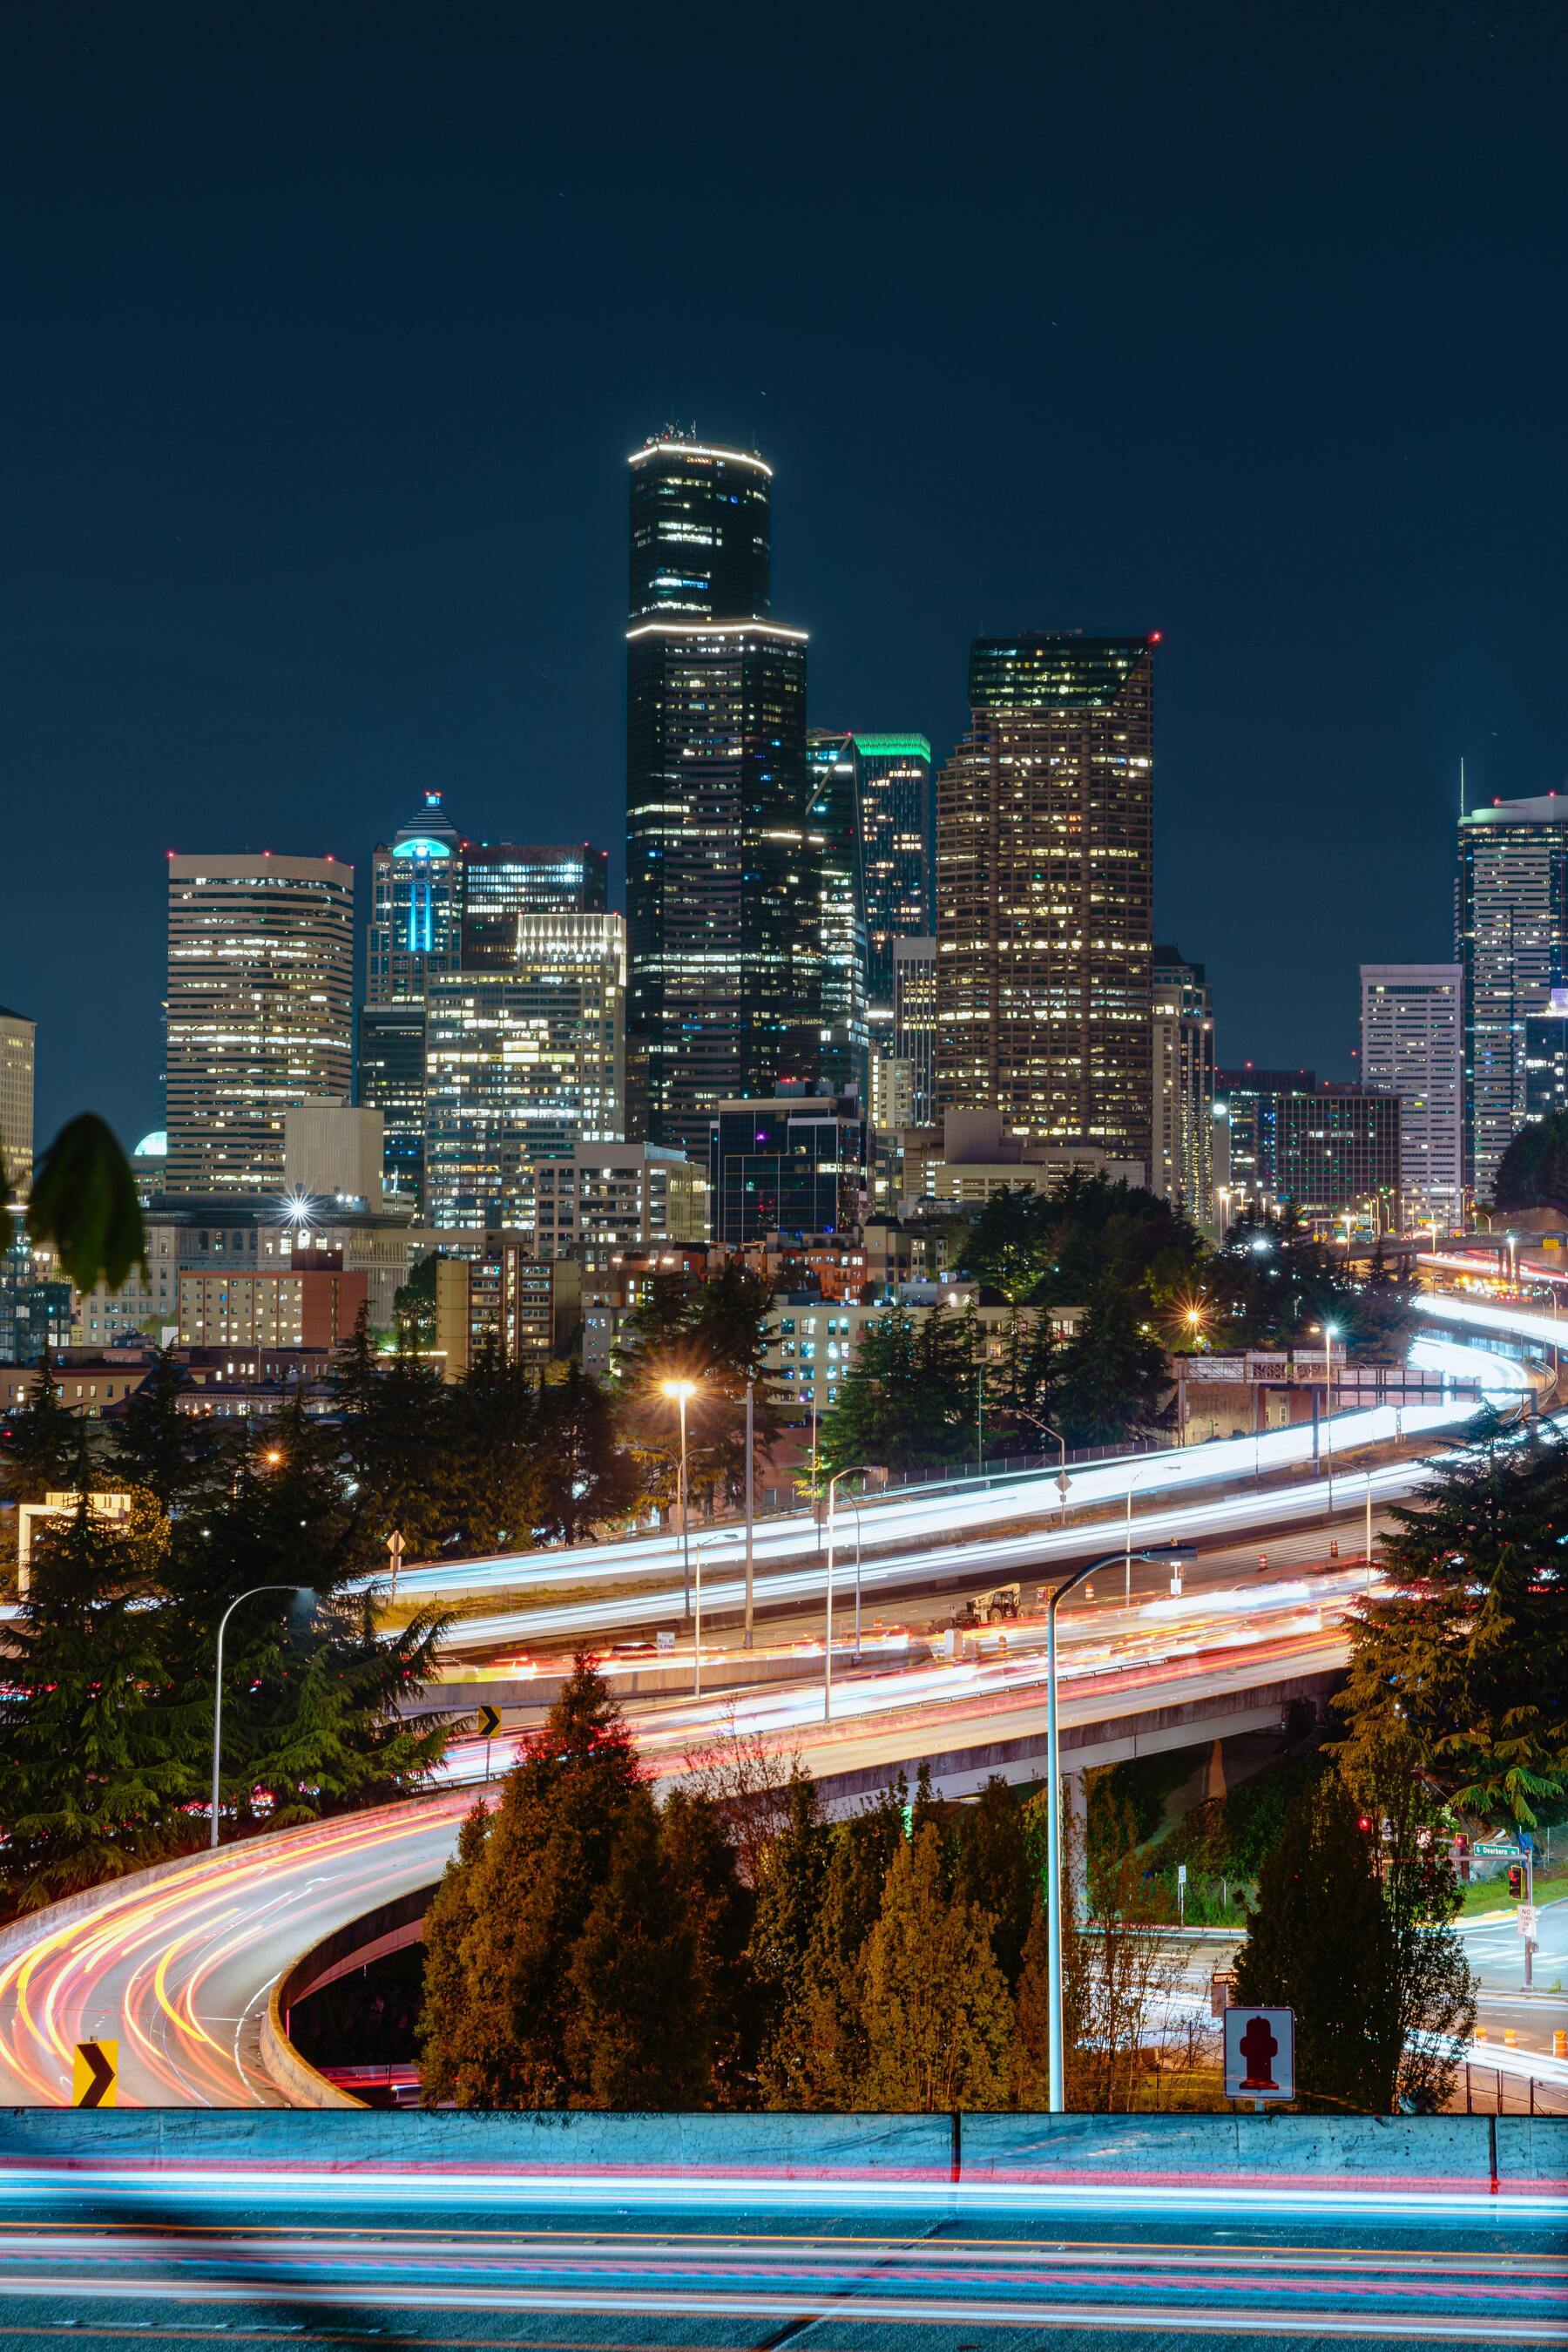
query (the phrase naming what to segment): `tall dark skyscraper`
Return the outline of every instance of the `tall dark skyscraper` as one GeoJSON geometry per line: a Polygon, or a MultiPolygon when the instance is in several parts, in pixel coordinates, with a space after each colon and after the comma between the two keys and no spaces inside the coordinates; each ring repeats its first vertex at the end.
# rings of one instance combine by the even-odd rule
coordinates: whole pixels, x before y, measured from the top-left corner
{"type": "Polygon", "coordinates": [[[702,1152],[718,1100],[773,1094],[781,1081],[820,1077],[824,1040],[824,857],[805,750],[806,635],[771,619],[771,468],[754,454],[703,446],[666,434],[632,456],[627,726],[628,1025],[645,1059],[649,1139],[702,1152]]]}
{"type": "Polygon", "coordinates": [[[874,1020],[886,1031],[893,1008],[893,946],[896,939],[929,936],[931,919],[928,840],[931,808],[931,758],[929,739],[918,733],[878,733],[858,730],[854,734],[860,851],[868,951],[867,992],[874,1020]]]}
{"type": "Polygon", "coordinates": [[[970,666],[971,730],[944,764],[936,790],[937,1086],[939,1107],[998,1108],[1013,1134],[1092,1140],[1113,1158],[1150,1164],[1152,1146],[1152,761],[1153,637],[1100,638],[1053,631],[973,642],[970,666]]]}

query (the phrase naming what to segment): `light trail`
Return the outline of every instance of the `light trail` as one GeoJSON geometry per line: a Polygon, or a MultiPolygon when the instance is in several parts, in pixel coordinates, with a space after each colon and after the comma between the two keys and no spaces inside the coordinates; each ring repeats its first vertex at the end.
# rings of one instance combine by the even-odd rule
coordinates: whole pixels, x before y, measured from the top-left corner
{"type": "MultiPolygon", "coordinates": [[[[105,2033],[120,2035],[126,2104],[279,2104],[255,2049],[256,2019],[274,1983],[306,1948],[369,1910],[440,1875],[470,1796],[453,1790],[188,1858],[0,1933],[0,2095],[25,2104],[61,2105],[68,2095],[72,2043],[105,2033]]],[[[1262,1589],[1243,1585],[1079,1627],[1070,1618],[1063,1722],[1095,1723],[1107,1713],[1265,1686],[1282,1673],[1315,1672],[1344,1656],[1343,1612],[1355,1573],[1262,1589]]],[[[865,1769],[1019,1734],[1042,1717],[1038,1660],[1018,1653],[839,1687],[840,1720],[812,1727],[816,1689],[763,1689],[746,1697],[742,1722],[767,1741],[785,1744],[818,1774],[865,1769]]],[[[1346,1512],[1362,1509],[1369,1481],[1360,1471],[1273,1491],[1166,1504],[1134,1519],[1134,1543],[1322,1520],[1331,1497],[1346,1512]]],[[[865,1590],[956,1573],[1037,1574],[1058,1558],[1078,1556],[1115,1531],[1047,1527],[863,1563],[865,1590]]],[[[721,1699],[710,1708],[650,1711],[637,1731],[654,1777],[679,1774],[686,1748],[710,1739],[731,1710],[721,1699]]],[[[491,1623],[497,1633],[553,1630],[599,1634],[677,1598],[674,1593],[617,1603],[568,1604],[491,1623]]],[[[766,1601],[816,1598],[825,1576],[812,1562],[758,1580],[766,1601]]],[[[1369,1472],[1373,1504],[1418,1492],[1428,1465],[1386,1463],[1369,1472]]],[[[988,1496],[973,1495],[903,1507],[960,1509],[968,1527],[988,1496]]],[[[709,1585],[710,1607],[739,1604],[738,1579],[709,1585]]],[[[1435,1407],[1405,1414],[1424,1430],[1456,1417],[1435,1407]]],[[[1346,1417],[1393,1434],[1393,1411],[1346,1417]]],[[[1202,1448],[1186,1474],[1207,1484],[1213,1448],[1202,1448]]],[[[993,1515],[1019,1517],[1016,1493],[996,1504],[993,1515]]]]}
{"type": "MultiPolygon", "coordinates": [[[[420,1599],[497,1591],[522,1593],[680,1574],[679,1541],[664,1533],[562,1549],[403,1569],[398,1596],[420,1599]]],[[[1077,1467],[1069,1472],[1068,1511],[1121,1504],[1134,1475],[1138,1496],[1264,1476],[1312,1463],[1312,1428],[1302,1425],[1077,1467]]],[[[913,1541],[1031,1519],[1059,1522],[1064,1513],[1054,1470],[1035,1470],[944,1486],[941,1492],[859,1498],[867,1544],[913,1541]]],[[[1474,1415],[1473,1400],[1440,1403],[1367,1407],[1333,1417],[1331,1442],[1342,1452],[1454,1429],[1474,1415]]],[[[752,1554],[758,1565],[804,1556],[816,1559],[821,1535],[810,1512],[797,1511],[756,1524],[752,1554]]],[[[1496,1356],[1476,1349],[1468,1363],[1466,1376],[1504,1381],[1496,1356]]],[[[721,1531],[739,1553],[743,1530],[736,1524],[721,1531]]],[[[1095,1537],[1079,1529],[1080,1547],[1095,1537]]]]}

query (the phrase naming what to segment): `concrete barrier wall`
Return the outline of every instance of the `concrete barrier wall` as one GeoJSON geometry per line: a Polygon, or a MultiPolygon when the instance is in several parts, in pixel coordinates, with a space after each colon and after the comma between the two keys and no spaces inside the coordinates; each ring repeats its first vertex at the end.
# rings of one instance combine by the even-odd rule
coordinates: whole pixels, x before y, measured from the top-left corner
{"type": "Polygon", "coordinates": [[[0,2165],[89,2163],[157,2168],[231,2163],[353,2170],[394,2166],[595,2174],[677,2172],[695,2179],[860,2177],[929,2185],[959,2178],[969,2188],[1116,2177],[1207,2186],[1227,2179],[1318,2189],[1355,2183],[1486,2195],[1495,2180],[1502,2191],[1567,2194],[1568,2128],[1530,2117],[1335,2118],[1301,2116],[789,2116],[405,2113],[336,2107],[311,2112],[129,2110],[86,2115],[66,2110],[19,2109],[0,2113],[0,2165]]]}

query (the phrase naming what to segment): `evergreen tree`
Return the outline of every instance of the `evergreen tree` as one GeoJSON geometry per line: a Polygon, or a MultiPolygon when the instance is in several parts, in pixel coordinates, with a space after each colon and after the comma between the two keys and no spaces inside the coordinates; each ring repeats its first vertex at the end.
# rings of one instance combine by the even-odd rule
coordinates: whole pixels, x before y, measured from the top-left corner
{"type": "Polygon", "coordinates": [[[1397,2087],[1401,2103],[1419,2112],[1439,2112],[1446,2106],[1461,2064],[1458,2051],[1473,2034],[1477,2012],[1476,1984],[1463,1946],[1450,1925],[1462,1901],[1452,1861],[1447,1810],[1419,1764],[1409,1736],[1402,1731],[1375,1733],[1362,1746],[1347,1784],[1352,1799],[1375,1829],[1381,1880],[1392,1937],[1392,1981],[1400,2049],[1397,2087]]]}
{"type": "Polygon", "coordinates": [[[192,1389],[191,1374],[170,1347],[156,1351],[144,1381],[126,1400],[123,1412],[111,1427],[106,1476],[121,1486],[145,1488],[166,1512],[176,1511],[197,1499],[218,1475],[226,1450],[223,1435],[207,1417],[181,1411],[181,1401],[192,1389]]]}
{"type": "Polygon", "coordinates": [[[825,1472],[871,1462],[896,1471],[973,1456],[975,1442],[974,1376],[969,1345],[960,1319],[942,1310],[892,1307],[863,1329],[854,1358],[818,1427],[818,1458],[825,1472]]]}
{"type": "Polygon", "coordinates": [[[235,1596],[265,1587],[230,1618],[225,1645],[223,1798],[226,1814],[242,1832],[265,1821],[279,1826],[412,1790],[440,1759],[446,1729],[438,1717],[413,1719],[403,1711],[409,1690],[430,1679],[446,1617],[427,1608],[391,1638],[382,1636],[359,1580],[385,1566],[343,1477],[339,1434],[295,1399],[280,1417],[264,1455],[246,1457],[230,1490],[209,1496],[174,1525],[163,1582],[174,1605],[159,1614],[169,1681],[175,1689],[203,1691],[209,1723],[217,1626],[235,1596]]]}
{"type": "Polygon", "coordinates": [[[462,2086],[485,2081],[490,2060],[488,2011],[471,1999],[469,1943],[479,1924],[479,1900],[490,1818],[481,1797],[464,1819],[454,1856],[447,1865],[424,1923],[423,2009],[417,2031],[421,2043],[421,2095],[426,2105],[463,2105],[462,2086]]]}
{"type": "Polygon", "coordinates": [[[1279,1842],[1259,1870],[1256,1901],[1237,1963],[1235,2000],[1247,2005],[1290,2007],[1294,2011],[1297,2095],[1307,2105],[1387,2114],[1392,2104],[1403,2039],[1395,1972],[1394,1934],[1378,1875],[1375,1824],[1359,1811],[1338,1776],[1330,1776],[1302,1793],[1288,1811],[1279,1842]]]}
{"type": "Polygon", "coordinates": [[[416,1354],[434,1349],[436,1341],[436,1304],[437,1273],[439,1253],[431,1251],[420,1259],[394,1295],[394,1312],[396,1341],[400,1351],[416,1354]]]}
{"type": "Polygon", "coordinates": [[[150,1496],[136,1499],[129,1524],[99,1518],[83,1496],[73,1514],[41,1527],[33,1552],[28,1591],[9,1633],[4,1692],[0,1696],[0,1860],[9,1907],[29,1909],[122,1873],[195,1839],[178,1807],[199,1787],[165,1683],[158,1640],[157,1579],[167,1538],[167,1525],[150,1496]]]}
{"type": "Polygon", "coordinates": [[[1420,1504],[1394,1509],[1394,1528],[1384,1544],[1388,1596],[1365,1601],[1358,1612],[1348,1684],[1337,1703],[1349,1723],[1345,1754],[1353,1776],[1370,1742],[1384,1735],[1406,1734],[1420,1766],[1432,1772],[1456,1806],[1482,1816],[1535,1825],[1541,1802],[1555,1799],[1568,1781],[1568,1577],[1562,1565],[1568,1542],[1568,1446],[1551,1425],[1532,1424],[1525,1438],[1504,1437],[1495,1415],[1479,1416],[1472,1443],[1435,1465],[1420,1504]]]}
{"type": "Polygon", "coordinates": [[[532,1549],[542,1515],[542,1493],[535,1391],[527,1369],[487,1350],[469,1368],[452,1400],[447,1473],[457,1508],[455,1554],[468,1557],[532,1549]]]}
{"type": "Polygon", "coordinates": [[[1005,1981],[991,1952],[991,1920],[973,1904],[946,1892],[941,1837],[929,1822],[907,1845],[900,1843],[888,1870],[880,1915],[864,1948],[861,2015],[869,2052],[856,2105],[874,2110],[928,2112],[966,2108],[995,2108],[1005,2105],[1013,2012],[1005,1981]]]}
{"type": "Polygon", "coordinates": [[[42,1502],[48,1492],[71,1489],[83,1458],[86,1423],[65,1406],[50,1354],[47,1349],[30,1381],[23,1406],[9,1416],[10,1438],[0,1455],[9,1496],[17,1502],[42,1502]]]}
{"type": "Polygon", "coordinates": [[[1168,1429],[1175,1417],[1164,1351],[1144,1324],[1141,1297],[1116,1276],[1105,1276],[1089,1294],[1080,1328],[1062,1352],[1055,1397],[1056,1422],[1068,1444],[1088,1446],[1118,1444],[1168,1429]]]}
{"type": "Polygon", "coordinates": [[[788,1813],[782,1830],[763,1847],[759,1866],[756,1906],[749,1949],[749,1973],[758,1990],[760,2038],[764,2048],[772,2043],[785,2011],[800,1993],[806,1958],[822,1907],[832,1835],[823,1820],[815,1781],[797,1767],[787,1790],[788,1813]]]}
{"type": "Polygon", "coordinates": [[[1502,1157],[1494,1183],[1495,1206],[1501,1211],[1568,1208],[1568,1114],[1558,1112],[1524,1126],[1515,1133],[1502,1157]]]}
{"type": "Polygon", "coordinates": [[[1057,1218],[1055,1202],[1030,1183],[1003,1186],[990,1195],[975,1217],[960,1252],[961,1270],[1016,1302],[1028,1299],[1055,1256],[1057,1218]]]}
{"type": "Polygon", "coordinates": [[[857,1816],[833,1825],[819,1908],[801,1966],[771,2038],[762,2051],[759,2075],[765,2103],[776,2109],[803,2110],[854,2106],[868,2063],[868,2047],[862,2009],[861,1953],[880,1914],[882,1891],[892,1855],[904,1843],[902,1790],[885,1795],[857,1816]]]}
{"type": "Polygon", "coordinates": [[[704,2104],[732,2107],[752,2105],[762,2014],[751,1967],[752,1938],[757,1910],[756,1894],[742,1881],[739,1851],[724,1807],[710,1797],[677,1788],[666,1798],[659,1818],[659,1864],[680,1898],[692,1937],[694,1981],[704,2056],[701,2086],[704,2104]]]}
{"type": "Polygon", "coordinates": [[[677,1380],[690,1381],[695,1391],[687,1407],[689,1476],[691,1493],[739,1494],[747,1475],[743,1405],[748,1382],[752,1383],[757,1446],[770,1445],[782,1425],[782,1392],[766,1372],[772,1290],[764,1278],[737,1260],[696,1282],[684,1275],[657,1278],[624,1328],[616,1366],[631,1433],[644,1443],[668,1451],[676,1413],[665,1384],[677,1380]]]}
{"type": "Polygon", "coordinates": [[[524,1742],[481,1845],[447,1880],[439,1915],[433,1914],[426,1938],[432,1959],[421,2030],[426,2100],[449,2098],[462,2108],[557,2108],[585,2094],[580,2042],[567,2042],[576,2007],[571,1970],[574,1953],[611,1869],[620,1834],[632,1809],[647,1802],[624,1720],[603,1679],[583,1655],[539,1732],[524,1742]]]}
{"type": "Polygon", "coordinates": [[[570,1957],[563,2046],[574,2104],[637,2111],[703,2105],[710,2080],[706,2008],[697,1969],[696,1937],[682,1881],[666,1866],[657,1809],[647,1789],[637,1784],[630,1793],[617,1827],[604,1878],[596,1889],[570,1957]]]}
{"type": "Polygon", "coordinates": [[[999,1777],[986,1782],[976,1802],[959,1808],[954,1878],[956,1895],[990,1919],[992,1953],[1010,1990],[1017,1984],[1040,1880],[1031,1851],[1023,1811],[1013,1790],[999,1777]]]}
{"type": "Polygon", "coordinates": [[[625,1520],[637,1507],[641,1483],[635,1457],[620,1442],[616,1401],[599,1382],[573,1362],[562,1380],[547,1381],[539,1393],[537,1418],[540,1479],[539,1524],[545,1534],[570,1543],[584,1540],[602,1528],[625,1520]]]}

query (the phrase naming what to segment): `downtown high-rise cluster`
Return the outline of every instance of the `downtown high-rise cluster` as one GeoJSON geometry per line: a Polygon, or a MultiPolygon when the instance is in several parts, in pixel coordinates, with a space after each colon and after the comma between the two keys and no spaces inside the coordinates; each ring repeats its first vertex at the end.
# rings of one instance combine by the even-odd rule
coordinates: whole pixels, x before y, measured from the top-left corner
{"type": "MultiPolygon", "coordinates": [[[[437,787],[373,853],[367,892],[331,856],[205,853],[169,856],[165,1129],[137,1157],[151,1221],[149,1269],[118,1296],[79,1300],[10,1256],[0,1311],[0,1359],[43,1340],[100,1344],[142,1330],[217,1349],[326,1347],[363,1304],[384,1328],[413,1266],[437,1257],[454,1360],[490,1336],[541,1356],[575,1331],[598,1363],[647,1268],[741,1249],[857,1290],[930,1268],[932,1255],[890,1234],[1075,1169],[1147,1185],[1213,1231],[1247,1206],[1296,1208],[1320,1228],[1457,1223],[1522,1122],[1568,1100],[1568,809],[1549,795],[1462,814],[1454,962],[1363,966],[1359,1082],[1217,1060],[1205,968],[1156,940],[1152,855],[1160,635],[1031,628],[975,640],[967,650],[968,728],[941,762],[913,712],[818,715],[812,703],[807,633],[774,594],[773,469],[763,456],[667,428],[628,459],[625,915],[612,908],[607,850],[591,844],[470,838],[437,787]]],[[[0,1129],[14,1185],[25,1192],[31,1153],[33,1023],[0,1011],[0,1129]]]]}

